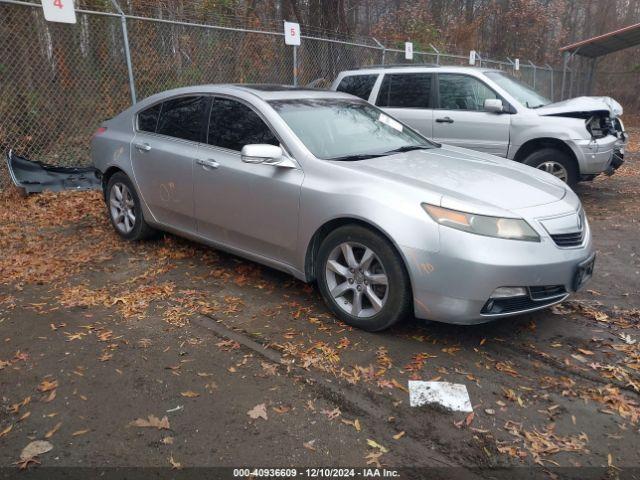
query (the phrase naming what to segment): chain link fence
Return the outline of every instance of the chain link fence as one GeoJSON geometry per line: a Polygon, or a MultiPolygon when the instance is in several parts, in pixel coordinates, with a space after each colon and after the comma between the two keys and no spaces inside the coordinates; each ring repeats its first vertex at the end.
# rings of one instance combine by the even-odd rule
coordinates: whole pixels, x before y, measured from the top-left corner
{"type": "MultiPolygon", "coordinates": [[[[294,80],[293,49],[284,44],[282,32],[253,30],[123,14],[117,4],[94,10],[76,9],[77,23],[73,25],[46,22],[41,5],[33,0],[0,0],[0,42],[4,45],[0,62],[0,147],[4,156],[10,149],[27,158],[57,165],[86,165],[90,163],[89,146],[90,137],[100,123],[130,106],[132,100],[131,83],[139,99],[170,88],[203,83],[270,83],[291,84],[294,80]],[[127,32],[132,72],[129,76],[123,24],[127,32]]],[[[435,63],[446,65],[468,65],[468,57],[437,52],[414,52],[413,61],[404,60],[404,50],[384,47],[374,39],[351,41],[304,36],[297,52],[298,84],[325,87],[343,70],[380,64],[435,63]]],[[[508,70],[552,98],[559,99],[561,71],[521,63],[519,72],[507,61],[479,59],[479,66],[508,70]]],[[[3,160],[0,167],[0,191],[9,181],[3,160]]]]}

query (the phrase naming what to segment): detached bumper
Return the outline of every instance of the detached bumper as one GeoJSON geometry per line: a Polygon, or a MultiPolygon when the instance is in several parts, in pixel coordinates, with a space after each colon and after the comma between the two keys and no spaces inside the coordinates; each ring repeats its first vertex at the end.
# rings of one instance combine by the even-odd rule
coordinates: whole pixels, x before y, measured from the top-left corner
{"type": "Polygon", "coordinates": [[[590,232],[587,225],[584,240],[580,246],[571,248],[559,248],[550,236],[542,236],[541,242],[513,241],[475,235],[444,227],[440,227],[441,249],[436,253],[410,248],[402,248],[412,281],[415,315],[419,318],[458,324],[474,324],[487,322],[495,319],[524,313],[548,307],[565,299],[574,291],[575,281],[582,264],[593,256],[590,232]],[[512,300],[499,300],[504,303],[497,311],[488,303],[496,289],[503,287],[522,287],[528,292],[526,297],[517,297],[512,300]]]}

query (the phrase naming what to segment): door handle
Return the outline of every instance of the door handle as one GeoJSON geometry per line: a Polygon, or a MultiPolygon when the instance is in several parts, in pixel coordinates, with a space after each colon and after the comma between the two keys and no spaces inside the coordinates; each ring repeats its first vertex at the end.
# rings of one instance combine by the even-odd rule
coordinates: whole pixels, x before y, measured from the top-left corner
{"type": "Polygon", "coordinates": [[[436,121],[438,123],[454,123],[454,120],[447,116],[448,117],[441,118],[437,118],[436,121]]]}
{"type": "Polygon", "coordinates": [[[200,165],[206,169],[208,168],[217,169],[220,165],[218,162],[212,159],[206,159],[208,160],[202,159],[197,159],[196,162],[199,166],[200,165]]]}
{"type": "Polygon", "coordinates": [[[141,151],[149,151],[151,150],[151,146],[147,143],[137,143],[133,146],[137,149],[141,151]]]}

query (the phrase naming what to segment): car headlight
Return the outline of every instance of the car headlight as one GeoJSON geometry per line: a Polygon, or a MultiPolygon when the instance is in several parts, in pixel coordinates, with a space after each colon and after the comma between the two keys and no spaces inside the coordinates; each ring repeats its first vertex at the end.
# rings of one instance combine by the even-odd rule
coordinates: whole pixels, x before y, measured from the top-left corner
{"type": "Polygon", "coordinates": [[[432,219],[441,225],[480,235],[508,239],[540,242],[540,237],[526,221],[522,219],[496,217],[473,214],[445,208],[423,203],[422,206],[432,219]]]}

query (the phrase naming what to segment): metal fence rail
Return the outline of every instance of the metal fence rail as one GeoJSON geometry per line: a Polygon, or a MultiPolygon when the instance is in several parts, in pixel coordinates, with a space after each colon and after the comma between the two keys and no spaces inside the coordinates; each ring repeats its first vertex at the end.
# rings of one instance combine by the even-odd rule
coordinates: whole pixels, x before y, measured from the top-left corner
{"type": "MultiPolygon", "coordinates": [[[[98,125],[130,105],[135,98],[143,98],[160,91],[181,86],[206,83],[294,83],[293,48],[284,44],[282,32],[235,28],[129,15],[122,12],[115,0],[104,11],[76,10],[77,23],[73,25],[46,22],[39,2],[16,0],[0,0],[0,41],[3,46],[0,62],[0,148],[4,154],[10,149],[28,158],[59,165],[85,165],[89,163],[89,139],[98,125]]],[[[302,86],[316,80],[317,86],[327,86],[342,70],[383,63],[436,63],[444,65],[467,65],[469,57],[440,52],[435,49],[414,52],[413,61],[405,60],[403,50],[385,47],[373,38],[369,44],[303,35],[297,53],[298,81],[302,86]]],[[[519,71],[515,71],[512,61],[479,58],[478,66],[509,70],[551,98],[559,99],[561,71],[521,61],[519,71]]],[[[0,188],[8,181],[3,161],[0,170],[0,188]]],[[[575,94],[580,85],[570,78],[567,84],[575,94]]]]}

